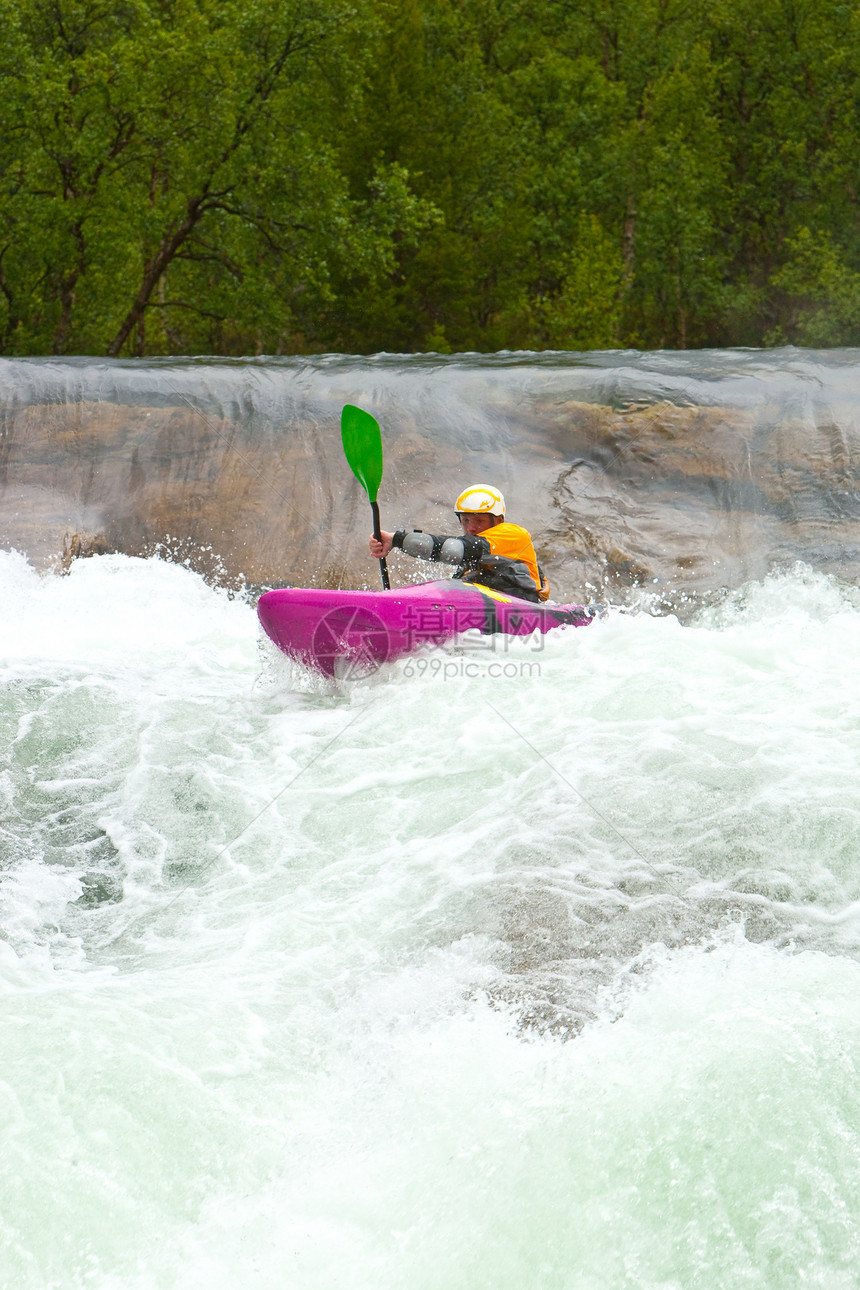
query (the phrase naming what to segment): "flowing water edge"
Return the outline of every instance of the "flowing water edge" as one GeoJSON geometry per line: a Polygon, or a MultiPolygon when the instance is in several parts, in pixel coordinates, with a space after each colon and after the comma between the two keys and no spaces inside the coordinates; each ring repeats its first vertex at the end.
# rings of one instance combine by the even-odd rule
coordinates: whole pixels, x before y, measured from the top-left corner
{"type": "Polygon", "coordinates": [[[367,499],[345,465],[338,431],[342,405],[355,402],[379,418],[384,436],[385,473],[379,499],[385,526],[448,532],[454,500],[468,483],[490,479],[507,495],[511,515],[531,530],[559,602],[578,600],[588,587],[621,603],[643,586],[660,586],[666,608],[685,615],[687,605],[800,560],[841,580],[860,582],[860,350],[786,350],[662,353],[329,356],[250,360],[190,360],[0,359],[0,548],[25,550],[39,567],[54,567],[81,553],[172,554],[211,578],[233,578],[235,586],[308,585],[361,586],[377,572],[366,560],[367,499]]]}
{"type": "Polygon", "coordinates": [[[73,562],[68,576],[40,572],[17,552],[0,552],[0,1009],[0,1285],[5,1290],[329,1290],[575,1290],[857,1287],[860,1263],[860,787],[860,591],[802,562],[727,589],[681,622],[643,594],[591,625],[534,641],[472,639],[326,691],[297,676],[261,642],[252,605],[180,565],[114,553],[73,562]]]}

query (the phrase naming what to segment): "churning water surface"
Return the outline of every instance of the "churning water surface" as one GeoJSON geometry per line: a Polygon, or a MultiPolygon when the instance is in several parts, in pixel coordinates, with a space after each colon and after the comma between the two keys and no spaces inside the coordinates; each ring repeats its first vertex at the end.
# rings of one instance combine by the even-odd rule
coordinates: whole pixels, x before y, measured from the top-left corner
{"type": "Polygon", "coordinates": [[[589,1290],[859,1285],[860,1269],[860,786],[860,597],[803,567],[742,588],[685,625],[640,608],[494,654],[480,638],[321,693],[262,648],[253,609],[176,565],[112,555],[74,563],[69,577],[39,576],[19,554],[0,554],[0,802],[0,1127],[0,1285],[6,1290],[329,1290],[589,1290]]]}

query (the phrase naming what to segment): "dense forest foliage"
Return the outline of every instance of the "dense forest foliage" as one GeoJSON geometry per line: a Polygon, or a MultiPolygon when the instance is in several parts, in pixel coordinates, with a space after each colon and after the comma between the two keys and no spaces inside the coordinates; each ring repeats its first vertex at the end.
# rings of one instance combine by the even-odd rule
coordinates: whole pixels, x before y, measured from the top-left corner
{"type": "Polygon", "coordinates": [[[108,354],[358,352],[860,343],[860,8],[835,0],[521,0],[0,0],[0,353],[108,354]]]}

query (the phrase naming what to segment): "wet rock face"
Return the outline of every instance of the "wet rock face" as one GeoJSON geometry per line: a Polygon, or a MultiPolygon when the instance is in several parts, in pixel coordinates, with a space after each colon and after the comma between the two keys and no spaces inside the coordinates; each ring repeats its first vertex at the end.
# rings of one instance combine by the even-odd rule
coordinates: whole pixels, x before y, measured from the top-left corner
{"type": "Polygon", "coordinates": [[[600,568],[610,585],[656,585],[664,594],[685,593],[694,596],[763,576],[774,566],[801,559],[852,581],[860,574],[860,497],[851,461],[858,462],[858,424],[840,427],[780,418],[772,408],[755,415],[738,409],[683,407],[662,404],[622,414],[606,409],[581,407],[570,417],[570,438],[581,452],[559,476],[553,488],[554,519],[543,539],[555,562],[589,582],[600,568]]]}
{"type": "MultiPolygon", "coordinates": [[[[139,556],[160,550],[227,584],[377,585],[378,569],[366,554],[371,509],[342,457],[339,410],[348,400],[372,410],[383,426],[385,474],[380,495],[383,527],[418,527],[441,533],[457,531],[452,500],[467,483],[488,479],[504,489],[511,519],[530,528],[557,599],[580,599],[605,589],[617,600],[638,586],[658,591],[672,607],[799,559],[853,580],[860,571],[860,510],[857,489],[860,411],[846,394],[844,364],[828,394],[828,370],[819,370],[815,404],[798,399],[810,376],[792,361],[771,356],[750,384],[747,355],[724,357],[719,374],[697,372],[700,355],[676,356],[678,369],[653,389],[658,356],[642,355],[615,370],[603,354],[597,381],[586,363],[549,356],[436,360],[321,360],[184,366],[180,371],[164,364],[0,363],[0,546],[19,548],[45,566],[111,550],[139,556]]],[[[399,557],[391,561],[395,583],[433,575],[436,569],[399,557]]]]}
{"type": "Polygon", "coordinates": [[[84,401],[68,405],[29,406],[7,422],[0,473],[0,543],[22,547],[36,559],[69,558],[109,550],[140,556],[161,548],[211,574],[218,565],[228,577],[259,581],[278,580],[285,566],[299,559],[312,526],[304,512],[313,497],[314,456],[301,436],[284,437],[274,452],[270,443],[256,442],[234,421],[204,415],[186,407],[134,407],[84,401]]]}

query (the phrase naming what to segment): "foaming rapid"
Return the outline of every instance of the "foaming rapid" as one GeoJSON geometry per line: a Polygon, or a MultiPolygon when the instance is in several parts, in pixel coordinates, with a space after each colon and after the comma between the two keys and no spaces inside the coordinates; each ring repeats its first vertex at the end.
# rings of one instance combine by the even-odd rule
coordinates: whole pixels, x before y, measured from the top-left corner
{"type": "Polygon", "coordinates": [[[860,866],[857,859],[860,605],[856,591],[800,566],[725,596],[685,625],[640,606],[537,641],[474,638],[323,692],[261,642],[253,609],[177,565],[112,555],[74,563],[68,576],[39,576],[19,554],[0,554],[0,801],[0,1106],[0,1287],[18,1290],[227,1290],[564,1288],[857,1286],[860,1207],[860,866]]]}

